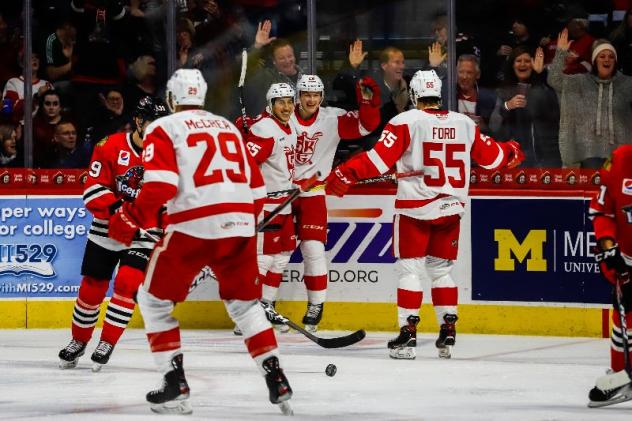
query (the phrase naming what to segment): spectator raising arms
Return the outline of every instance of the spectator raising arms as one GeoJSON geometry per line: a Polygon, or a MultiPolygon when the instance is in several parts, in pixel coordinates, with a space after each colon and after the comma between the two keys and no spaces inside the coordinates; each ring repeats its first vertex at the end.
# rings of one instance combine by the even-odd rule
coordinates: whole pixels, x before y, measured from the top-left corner
{"type": "Polygon", "coordinates": [[[253,54],[249,55],[248,72],[245,88],[246,92],[245,102],[247,114],[253,116],[261,113],[266,105],[264,92],[274,83],[287,83],[294,89],[299,78],[305,72],[297,65],[293,47],[288,40],[270,37],[271,22],[267,20],[259,25],[256,35],[253,54]],[[265,66],[261,58],[263,47],[268,45],[271,52],[271,66],[265,66]]]}
{"type": "Polygon", "coordinates": [[[598,40],[593,47],[592,54],[593,70],[589,73],[574,75],[568,75],[563,72],[564,64],[569,51],[568,30],[564,28],[558,37],[556,55],[549,69],[548,82],[556,91],[560,100],[561,111],[559,140],[562,165],[566,167],[598,168],[617,146],[630,143],[630,133],[632,133],[632,109],[630,105],[630,92],[632,92],[632,77],[624,75],[617,71],[617,54],[614,47],[605,40],[598,40]]]}
{"type": "Polygon", "coordinates": [[[559,106],[555,92],[545,83],[545,79],[542,75],[543,69],[543,50],[538,47],[535,59],[531,56],[530,49],[524,46],[520,46],[513,49],[508,60],[502,85],[498,90],[498,97],[490,125],[493,133],[500,138],[510,138],[518,141],[525,154],[525,160],[524,165],[528,167],[558,167],[560,163],[558,142],[559,122],[559,106]]]}

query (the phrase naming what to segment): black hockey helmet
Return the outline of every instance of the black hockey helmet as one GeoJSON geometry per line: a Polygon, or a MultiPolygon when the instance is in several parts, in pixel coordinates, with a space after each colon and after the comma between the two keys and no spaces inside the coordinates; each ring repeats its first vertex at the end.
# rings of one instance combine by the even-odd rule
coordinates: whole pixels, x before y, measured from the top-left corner
{"type": "Polygon", "coordinates": [[[152,121],[169,114],[167,107],[163,100],[157,97],[147,96],[143,96],[139,101],[134,112],[133,116],[141,119],[143,122],[148,121],[152,121]]]}

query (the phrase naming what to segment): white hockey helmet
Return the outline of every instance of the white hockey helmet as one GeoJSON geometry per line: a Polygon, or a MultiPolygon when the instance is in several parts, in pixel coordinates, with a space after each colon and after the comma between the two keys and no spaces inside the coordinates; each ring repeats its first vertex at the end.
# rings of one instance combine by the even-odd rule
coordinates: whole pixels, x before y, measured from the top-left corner
{"type": "Polygon", "coordinates": [[[320,92],[324,97],[324,85],[320,77],[316,75],[302,75],[300,79],[298,80],[297,85],[297,91],[300,95],[300,92],[320,92]]]}
{"type": "Polygon", "coordinates": [[[273,100],[277,98],[290,97],[293,99],[295,98],[295,91],[292,86],[287,83],[273,83],[267,91],[266,98],[270,110],[272,110],[272,104],[273,100]]]}
{"type": "Polygon", "coordinates": [[[427,71],[417,71],[411,80],[410,85],[410,99],[415,107],[419,98],[427,98],[432,97],[441,99],[441,92],[442,82],[434,70],[427,71]]]}
{"type": "Polygon", "coordinates": [[[173,113],[176,106],[181,105],[204,106],[207,89],[207,85],[201,72],[197,69],[177,69],[167,82],[166,91],[166,103],[173,113]]]}

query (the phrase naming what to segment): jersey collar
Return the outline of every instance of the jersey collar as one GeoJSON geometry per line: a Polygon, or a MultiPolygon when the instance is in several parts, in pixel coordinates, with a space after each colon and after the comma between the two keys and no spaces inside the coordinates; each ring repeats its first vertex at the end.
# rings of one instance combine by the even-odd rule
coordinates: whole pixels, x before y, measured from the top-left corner
{"type": "Polygon", "coordinates": [[[320,106],[317,110],[311,117],[307,119],[303,119],[300,114],[298,107],[298,106],[295,109],[295,113],[294,113],[296,117],[298,122],[303,126],[308,126],[312,125],[318,116],[320,111],[320,106]]]}

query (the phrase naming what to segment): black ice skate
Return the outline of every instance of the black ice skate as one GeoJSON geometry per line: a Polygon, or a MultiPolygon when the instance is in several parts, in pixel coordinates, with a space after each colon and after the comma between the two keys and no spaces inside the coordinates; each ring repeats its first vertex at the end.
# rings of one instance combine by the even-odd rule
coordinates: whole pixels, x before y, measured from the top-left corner
{"type": "Polygon", "coordinates": [[[306,330],[313,333],[317,331],[318,327],[323,315],[324,303],[316,304],[308,303],[307,309],[306,313],[303,318],[302,321],[306,330]]]}
{"type": "Polygon", "coordinates": [[[165,374],[160,388],[149,392],[146,396],[146,400],[150,403],[150,407],[153,412],[164,414],[192,414],[192,409],[188,401],[190,389],[186,380],[183,368],[183,355],[179,354],[172,359],[171,363],[173,370],[165,374]]]}
{"type": "MultiPolygon", "coordinates": [[[[284,323],[277,318],[276,318],[270,313],[266,311],[266,317],[271,324],[273,328],[277,331],[281,333],[285,333],[289,332],[290,328],[284,323]]],[[[262,300],[261,303],[265,310],[265,306],[273,307],[271,308],[275,310],[276,302],[268,302],[262,300]]]]}
{"type": "Polygon", "coordinates": [[[632,383],[627,371],[623,370],[615,373],[609,373],[597,379],[595,387],[590,391],[589,396],[590,401],[587,406],[593,408],[606,406],[632,400],[632,383]]]}
{"type": "Polygon", "coordinates": [[[279,405],[279,407],[283,414],[288,415],[293,415],[292,409],[287,401],[291,398],[293,393],[288,381],[283,371],[280,367],[278,359],[276,356],[272,356],[263,361],[262,365],[266,373],[265,377],[269,392],[269,399],[271,403],[279,405]]]}
{"type": "Polygon", "coordinates": [[[388,342],[389,354],[391,358],[398,359],[416,359],[416,327],[420,320],[419,316],[410,315],[407,319],[408,324],[400,328],[399,336],[388,342]]]}
{"type": "Polygon", "coordinates": [[[59,355],[60,361],[59,365],[60,369],[68,369],[76,367],[79,359],[85,353],[86,343],[82,342],[72,339],[68,345],[64,349],[60,350],[59,355]]]}
{"type": "Polygon", "coordinates": [[[107,364],[115,346],[105,341],[101,340],[90,358],[93,362],[92,371],[96,372],[100,371],[103,365],[107,364]]]}
{"type": "Polygon", "coordinates": [[[451,358],[451,348],[455,343],[456,330],[455,329],[455,324],[458,319],[457,315],[453,314],[446,314],[443,318],[445,323],[441,324],[439,335],[438,339],[436,340],[435,344],[438,349],[440,358],[451,358]]]}

